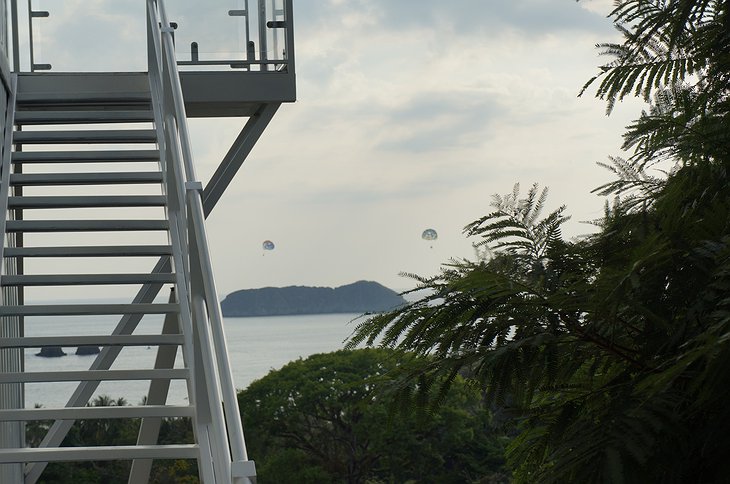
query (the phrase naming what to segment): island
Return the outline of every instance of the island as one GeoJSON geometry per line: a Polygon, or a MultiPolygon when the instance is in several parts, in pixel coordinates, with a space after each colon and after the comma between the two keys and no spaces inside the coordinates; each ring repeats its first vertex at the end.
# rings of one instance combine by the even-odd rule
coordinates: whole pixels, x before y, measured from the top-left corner
{"type": "Polygon", "coordinates": [[[344,313],[371,313],[389,311],[407,303],[405,299],[396,292],[374,281],[359,281],[354,283],[334,288],[328,287],[295,286],[281,287],[269,287],[236,291],[225,297],[221,304],[223,315],[227,317],[239,317],[344,313]]]}

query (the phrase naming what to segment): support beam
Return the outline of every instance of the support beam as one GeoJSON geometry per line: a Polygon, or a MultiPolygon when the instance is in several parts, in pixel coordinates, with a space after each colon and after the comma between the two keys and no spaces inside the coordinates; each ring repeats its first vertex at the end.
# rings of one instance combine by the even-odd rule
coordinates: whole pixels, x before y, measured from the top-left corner
{"type": "Polygon", "coordinates": [[[236,174],[277,111],[281,103],[269,103],[262,106],[247,122],[212,176],[205,188],[203,195],[203,208],[206,219],[236,174]]]}
{"type": "MultiPolygon", "coordinates": [[[[138,435],[137,445],[153,445],[157,444],[162,421],[160,415],[142,419],[138,435]]],[[[156,379],[151,381],[145,405],[156,406],[162,406],[166,404],[170,386],[171,379],[156,379]]],[[[153,459],[135,459],[132,463],[128,483],[132,484],[149,482],[153,459]]],[[[160,346],[158,349],[154,369],[173,369],[177,353],[177,346],[160,346]]],[[[178,334],[181,330],[178,317],[173,315],[168,315],[163,322],[162,335],[178,334]]],[[[176,300],[174,292],[171,291],[169,302],[173,304],[176,300]]]]}

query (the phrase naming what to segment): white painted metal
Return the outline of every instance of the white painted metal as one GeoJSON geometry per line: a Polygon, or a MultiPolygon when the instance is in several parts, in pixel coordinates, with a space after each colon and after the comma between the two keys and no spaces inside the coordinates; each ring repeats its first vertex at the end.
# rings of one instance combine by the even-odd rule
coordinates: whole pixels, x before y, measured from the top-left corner
{"type": "MultiPolygon", "coordinates": [[[[0,233],[5,234],[7,231],[8,222],[7,217],[8,201],[10,190],[11,154],[12,140],[15,110],[15,106],[17,90],[17,75],[13,75],[12,88],[8,104],[7,113],[5,123],[6,128],[5,132],[3,148],[2,163],[0,166],[0,233]]],[[[3,257],[3,252],[5,245],[4,241],[0,240],[0,282],[2,281],[3,257]]]]}
{"type": "Polygon", "coordinates": [[[0,463],[26,462],[31,463],[39,463],[51,461],[79,461],[102,460],[128,460],[141,458],[164,459],[196,459],[198,454],[198,445],[160,445],[158,446],[117,446],[73,447],[6,450],[0,453],[0,463]]]}
{"type": "Polygon", "coordinates": [[[100,370],[66,371],[22,372],[12,372],[0,373],[0,383],[14,383],[19,382],[26,383],[76,381],[111,381],[134,380],[150,380],[155,378],[178,379],[186,379],[190,376],[188,369],[165,369],[163,370],[156,369],[152,370],[100,370]]]}
{"type": "MultiPolygon", "coordinates": [[[[42,448],[58,447],[73,425],[74,420],[56,420],[39,446],[42,448]]],[[[69,399],[65,407],[76,407],[85,405],[99,385],[99,381],[82,381],[69,399]]],[[[90,367],[91,370],[102,370],[109,369],[121,351],[121,347],[115,346],[108,346],[103,348],[90,367]]],[[[125,314],[112,332],[112,335],[130,335],[138,325],[143,315],[139,313],[125,314]]],[[[144,286],[133,300],[133,305],[148,305],[160,291],[162,284],[150,284],[144,286]]],[[[26,483],[31,484],[35,483],[42,474],[47,462],[41,461],[29,464],[26,468],[26,483]]],[[[165,257],[158,262],[152,272],[170,271],[169,258],[165,257]]]]}
{"type": "Polygon", "coordinates": [[[155,405],[145,405],[143,406],[104,406],[53,408],[43,408],[0,410],[0,421],[22,421],[45,420],[90,419],[135,418],[160,418],[195,417],[195,408],[191,406],[155,405]]]}
{"type": "Polygon", "coordinates": [[[170,255],[172,250],[171,246],[167,245],[141,245],[139,246],[69,246],[65,247],[61,246],[51,247],[17,247],[5,249],[5,257],[22,257],[27,258],[34,257],[96,257],[159,256],[170,255]]]}
{"type": "MultiPolygon", "coordinates": [[[[152,445],[157,444],[164,414],[148,415],[142,420],[138,434],[137,445],[152,445]]],[[[151,381],[147,396],[146,405],[151,406],[163,406],[167,401],[170,384],[170,379],[155,379],[151,381]]],[[[148,482],[151,473],[153,460],[149,459],[137,459],[133,460],[129,475],[129,484],[148,482]]],[[[174,367],[177,351],[177,346],[159,346],[155,362],[154,369],[170,368],[174,367]]],[[[178,318],[168,315],[163,324],[162,334],[177,334],[181,330],[178,318]]],[[[175,294],[171,291],[170,302],[175,302],[175,294]]],[[[195,414],[191,413],[190,417],[195,417],[195,414]]]]}
{"type": "Polygon", "coordinates": [[[16,132],[14,136],[14,142],[19,143],[48,144],[75,144],[98,143],[154,143],[157,141],[156,132],[153,130],[146,130],[127,129],[123,130],[112,130],[56,131],[28,131],[16,132]]]}
{"type": "Polygon", "coordinates": [[[83,111],[57,111],[35,110],[17,112],[16,119],[19,123],[26,125],[61,124],[83,124],[106,123],[131,122],[151,122],[153,119],[153,115],[150,111],[144,110],[114,111],[105,110],[83,111]]]}
{"type": "Polygon", "coordinates": [[[159,161],[159,152],[156,150],[120,150],[118,151],[57,151],[13,152],[12,157],[12,163],[115,163],[138,162],[155,162],[159,161]]]}
{"type": "Polygon", "coordinates": [[[122,92],[114,90],[106,91],[81,91],[73,93],[65,92],[22,92],[18,94],[17,100],[19,104],[25,105],[60,106],[88,106],[92,105],[113,106],[121,107],[123,110],[125,106],[141,106],[148,107],[150,100],[150,93],[147,91],[134,91],[122,92]]]}
{"type": "MultiPolygon", "coordinates": [[[[195,184],[197,180],[193,164],[183,97],[176,63],[174,59],[174,45],[171,33],[163,28],[155,37],[155,45],[149,52],[156,53],[161,52],[161,56],[150,62],[150,74],[155,79],[151,84],[155,98],[155,87],[163,86],[168,89],[158,97],[162,102],[168,146],[167,150],[172,156],[167,158],[168,176],[174,174],[177,178],[177,192],[186,194],[185,205],[189,230],[191,282],[190,286],[198,338],[202,339],[199,354],[206,377],[206,382],[214,392],[220,391],[223,404],[221,409],[220,398],[210,402],[212,415],[214,419],[213,431],[217,434],[223,431],[221,424],[225,425],[226,435],[217,437],[221,450],[230,447],[230,453],[225,462],[221,462],[218,454],[218,466],[225,466],[227,478],[221,482],[245,482],[256,474],[234,477],[231,473],[231,463],[248,461],[233,380],[223,333],[221,313],[213,278],[204,227],[204,213],[200,190],[186,190],[186,184],[195,184]],[[161,41],[161,49],[157,49],[157,38],[161,41]],[[158,74],[154,67],[163,69],[158,74]]],[[[151,30],[156,31],[158,25],[165,26],[169,25],[163,2],[148,0],[148,10],[151,30]]],[[[177,209],[171,202],[170,211],[177,209]]]]}
{"type": "MultiPolygon", "coordinates": [[[[17,272],[18,265],[16,260],[6,260],[3,256],[3,250],[6,243],[10,246],[15,245],[17,238],[13,235],[5,235],[8,216],[7,199],[10,192],[9,175],[11,170],[10,157],[10,145],[15,108],[15,94],[17,90],[17,76],[13,76],[5,121],[5,131],[2,161],[0,168],[0,229],[3,236],[0,240],[0,283],[4,274],[13,274],[17,272]]],[[[5,448],[20,447],[25,443],[24,422],[0,421],[0,447],[5,448]]],[[[14,382],[6,385],[0,385],[0,409],[24,408],[24,389],[21,383],[14,382]]],[[[0,372],[16,372],[24,370],[23,350],[7,348],[0,351],[0,372]]],[[[23,333],[23,318],[17,315],[2,318],[0,329],[0,337],[21,337],[23,333]]],[[[17,483],[22,479],[22,464],[0,464],[0,482],[17,483]]],[[[3,288],[0,292],[2,305],[22,303],[17,288],[3,288]]]]}
{"type": "MultiPolygon", "coordinates": [[[[42,306],[8,305],[0,307],[0,315],[60,315],[123,314],[128,326],[121,331],[106,336],[17,338],[8,338],[0,344],[0,348],[16,349],[49,344],[90,344],[103,345],[100,355],[88,371],[6,372],[0,374],[0,383],[13,382],[17,384],[66,381],[81,381],[79,387],[72,397],[75,403],[64,409],[44,409],[44,414],[25,412],[0,414],[0,418],[22,418],[30,414],[40,418],[51,416],[58,419],[38,449],[23,451],[0,449],[0,462],[21,459],[27,463],[26,482],[35,482],[48,461],[118,459],[140,459],[142,463],[154,458],[199,458],[200,449],[207,449],[206,454],[211,455],[207,441],[199,445],[156,446],[156,436],[147,431],[148,438],[133,448],[114,448],[56,449],[75,419],[105,415],[85,405],[99,382],[138,379],[154,382],[182,379],[190,383],[193,367],[188,354],[185,368],[174,368],[172,363],[151,369],[109,370],[122,347],[132,345],[156,345],[173,360],[177,346],[192,347],[192,328],[182,335],[176,330],[167,335],[130,335],[140,318],[147,314],[166,313],[169,319],[190,319],[190,309],[181,314],[179,302],[151,304],[152,297],[135,298],[134,304],[101,305],[59,304],[42,306]]],[[[119,273],[101,274],[5,274],[0,282],[8,287],[34,285],[143,284],[157,292],[163,283],[179,284],[181,279],[167,270],[138,274],[125,273],[123,267],[119,273]]],[[[9,209],[83,209],[89,207],[166,207],[166,197],[157,195],[110,195],[94,196],[60,195],[31,197],[19,195],[3,198],[9,209]]],[[[7,233],[116,230],[170,230],[170,220],[70,220],[8,220],[7,233]]],[[[129,257],[174,255],[170,245],[130,246],[10,247],[9,260],[21,261],[26,257],[129,257]]],[[[13,187],[117,183],[122,184],[159,183],[163,181],[161,173],[120,172],[116,173],[65,173],[60,170],[56,173],[16,174],[10,183],[13,187]]],[[[12,143],[63,142],[105,143],[111,140],[155,142],[157,130],[110,130],[94,131],[48,131],[16,132],[12,143]]],[[[57,163],[94,162],[100,158],[122,163],[129,161],[158,161],[159,150],[138,151],[132,153],[88,151],[60,152],[14,156],[15,164],[51,161],[57,163]]],[[[192,404],[182,411],[165,405],[150,405],[152,412],[123,407],[108,414],[114,418],[153,418],[184,416],[198,417],[192,404]]],[[[85,119],[78,117],[63,124],[81,123],[85,119]]]]}
{"type": "Polygon", "coordinates": [[[170,229],[168,220],[9,220],[6,224],[6,232],[73,232],[96,231],[162,231],[170,229]]]}
{"type": "Polygon", "coordinates": [[[175,282],[175,274],[158,274],[144,273],[142,274],[55,274],[33,275],[19,275],[5,276],[1,280],[3,286],[43,286],[66,285],[109,285],[157,283],[170,283],[175,282]]]}
{"type": "MultiPolygon", "coordinates": [[[[56,418],[39,449],[0,451],[0,462],[27,462],[25,484],[36,483],[48,461],[119,459],[134,459],[130,483],[146,481],[152,458],[197,458],[203,483],[249,483],[255,476],[255,465],[247,458],[241,425],[204,226],[204,222],[277,109],[280,102],[236,105],[224,111],[252,116],[204,191],[195,174],[182,89],[174,55],[172,31],[162,0],[147,0],[150,91],[142,91],[133,83],[114,89],[101,85],[89,90],[74,87],[72,77],[53,75],[60,82],[43,91],[41,77],[28,77],[23,84],[34,88],[18,93],[19,124],[54,125],[136,122],[154,122],[153,129],[18,131],[10,144],[86,144],[144,142],[157,143],[160,150],[92,150],[16,152],[3,163],[9,175],[11,165],[19,169],[11,176],[1,178],[6,186],[3,215],[29,209],[146,206],[164,207],[166,220],[7,220],[5,233],[20,240],[26,232],[165,231],[169,236],[171,245],[38,247],[7,247],[5,260],[22,268],[25,258],[58,257],[110,258],[163,256],[149,274],[72,274],[24,274],[11,271],[0,276],[5,291],[30,285],[63,284],[144,284],[131,304],[97,305],[76,304],[52,305],[23,305],[22,298],[0,307],[0,316],[122,314],[122,318],[110,335],[37,337],[12,337],[0,342],[0,349],[18,349],[48,345],[93,344],[103,347],[87,372],[9,373],[0,376],[0,381],[28,382],[77,380],[81,381],[64,409],[43,409],[44,414],[20,409],[0,411],[0,419],[20,421],[37,418],[56,418]],[[77,418],[109,418],[146,417],[136,447],[57,449],[77,418]],[[150,379],[149,409],[85,407],[100,381],[128,378],[150,379]],[[23,196],[22,187],[160,183],[165,196],[67,196],[58,194],[23,196]],[[24,164],[113,163],[118,166],[134,161],[159,161],[162,173],[70,173],[61,168],[54,173],[20,173],[24,164]],[[197,445],[156,446],[160,418],[184,414],[193,417],[197,445]],[[159,351],[154,370],[109,370],[123,346],[156,345],[159,351]],[[165,321],[176,326],[167,334],[151,336],[132,335],[144,314],[169,314],[165,321]],[[179,410],[164,404],[170,378],[182,378],[188,383],[190,406],[179,410]],[[176,287],[174,303],[161,304],[152,303],[165,282],[176,287]],[[177,346],[181,347],[185,368],[173,368],[177,346]]],[[[293,46],[291,34],[291,0],[285,0],[281,9],[271,2],[276,29],[283,14],[286,22],[286,60],[270,58],[293,75],[293,46]]],[[[198,115],[226,101],[200,98],[193,102],[198,115]]],[[[265,28],[261,30],[262,60],[267,61],[265,28]]],[[[101,78],[88,75],[82,82],[93,84],[101,78]]],[[[281,76],[271,68],[271,76],[281,76]]],[[[259,0],[262,10],[266,0],[259,0]]]]}
{"type": "Polygon", "coordinates": [[[10,338],[2,338],[0,341],[0,348],[39,348],[45,346],[85,346],[89,345],[98,346],[108,346],[112,345],[127,346],[145,346],[178,345],[184,344],[182,335],[177,334],[145,335],[118,335],[114,336],[108,335],[74,335],[54,336],[32,337],[27,336],[10,338]]]}
{"type": "Polygon", "coordinates": [[[92,196],[24,196],[20,197],[16,196],[9,197],[8,208],[38,209],[45,208],[78,208],[111,207],[158,207],[166,205],[166,200],[164,196],[148,195],[121,195],[117,196],[99,195],[92,196]]]}
{"type": "Polygon", "coordinates": [[[11,186],[19,185],[28,186],[42,186],[83,185],[139,184],[161,184],[163,175],[159,172],[103,172],[101,173],[48,173],[10,174],[10,181],[11,186]]]}
{"type": "MultiPolygon", "coordinates": [[[[128,315],[157,314],[166,314],[172,312],[179,312],[179,306],[168,304],[133,303],[131,304],[78,304],[56,305],[10,305],[0,306],[0,316],[45,316],[68,315],[115,315],[119,314],[128,315]]],[[[144,298],[144,300],[152,300],[149,298],[144,298]]]]}

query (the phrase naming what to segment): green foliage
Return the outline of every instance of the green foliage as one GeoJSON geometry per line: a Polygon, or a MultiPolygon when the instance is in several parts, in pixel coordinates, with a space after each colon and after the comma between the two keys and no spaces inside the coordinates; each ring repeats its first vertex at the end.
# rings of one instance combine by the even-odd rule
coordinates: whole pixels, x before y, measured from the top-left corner
{"type": "Polygon", "coordinates": [[[450,393],[449,382],[462,375],[485,390],[488,398],[510,405],[521,415],[521,434],[510,444],[509,455],[518,483],[641,483],[726,482],[730,443],[723,433],[730,423],[724,390],[730,382],[730,193],[728,189],[730,161],[730,2],[706,0],[618,0],[612,16],[624,38],[623,43],[598,46],[612,59],[586,87],[597,86],[596,94],[607,101],[609,110],[626,95],[641,95],[650,106],[624,135],[624,148],[633,152],[629,158],[613,158],[607,166],[617,178],[596,189],[599,194],[617,197],[607,207],[596,234],[569,242],[560,238],[560,225],[565,219],[562,208],[542,219],[537,216],[545,201],[534,186],[522,200],[517,193],[494,199],[494,211],[464,228],[466,233],[488,248],[489,257],[479,261],[452,261],[435,277],[417,279],[429,295],[407,307],[372,318],[358,326],[349,343],[392,347],[432,356],[428,363],[400,375],[398,399],[435,408],[450,393]]]}
{"type": "Polygon", "coordinates": [[[239,393],[239,403],[246,429],[249,452],[256,461],[261,483],[310,483],[418,482],[461,483],[490,478],[496,483],[508,481],[502,470],[507,438],[490,426],[489,413],[483,405],[479,392],[457,379],[440,410],[431,414],[412,412],[392,414],[386,394],[390,384],[390,373],[410,367],[415,361],[413,356],[386,350],[365,349],[316,355],[293,362],[257,381],[239,393]]]}
{"type": "Polygon", "coordinates": [[[603,65],[599,74],[586,83],[584,90],[598,81],[596,95],[608,101],[609,112],[615,103],[628,95],[641,95],[648,102],[653,93],[666,87],[676,86],[692,78],[711,96],[716,96],[727,90],[730,70],[730,38],[727,34],[728,20],[728,6],[725,0],[618,0],[611,16],[624,39],[622,43],[599,44],[603,55],[611,57],[611,61],[603,65]]]}

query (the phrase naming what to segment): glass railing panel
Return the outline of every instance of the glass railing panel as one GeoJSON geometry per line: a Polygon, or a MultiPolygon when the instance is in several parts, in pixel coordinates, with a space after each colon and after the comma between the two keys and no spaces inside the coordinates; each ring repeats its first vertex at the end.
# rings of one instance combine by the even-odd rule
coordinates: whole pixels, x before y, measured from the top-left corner
{"type": "MultiPolygon", "coordinates": [[[[147,32],[144,0],[96,0],[89,2],[59,2],[55,0],[20,0],[18,24],[21,37],[21,70],[44,70],[52,66],[53,72],[136,71],[145,71],[147,67],[147,32]]],[[[176,59],[186,69],[198,70],[211,69],[240,69],[252,71],[267,71],[284,70],[289,57],[287,53],[287,0],[165,0],[169,20],[176,25],[175,35],[176,59]]],[[[0,52],[7,51],[7,41],[0,31],[0,52]]],[[[5,12],[0,9],[0,22],[5,12]]]]}
{"type": "Polygon", "coordinates": [[[175,0],[165,2],[170,21],[177,24],[175,35],[176,58],[180,61],[194,61],[196,56],[194,52],[193,44],[197,45],[197,59],[207,61],[244,60],[246,52],[246,16],[239,13],[245,10],[246,0],[207,0],[203,2],[196,0],[175,0]],[[235,13],[240,15],[229,15],[229,12],[235,13]]]}
{"type": "Polygon", "coordinates": [[[32,70],[41,71],[51,66],[53,72],[97,72],[120,71],[142,71],[147,69],[146,46],[145,1],[100,0],[77,2],[61,2],[55,0],[18,1],[19,27],[21,49],[21,70],[30,71],[29,57],[37,67],[32,70]]]}
{"type": "Polygon", "coordinates": [[[193,0],[179,0],[168,3],[169,17],[178,23],[176,34],[176,54],[179,64],[187,68],[193,66],[197,69],[209,68],[213,69],[230,68],[254,71],[271,71],[285,68],[286,52],[286,12],[284,0],[213,0],[206,4],[205,12],[201,14],[200,3],[193,0]]]}

